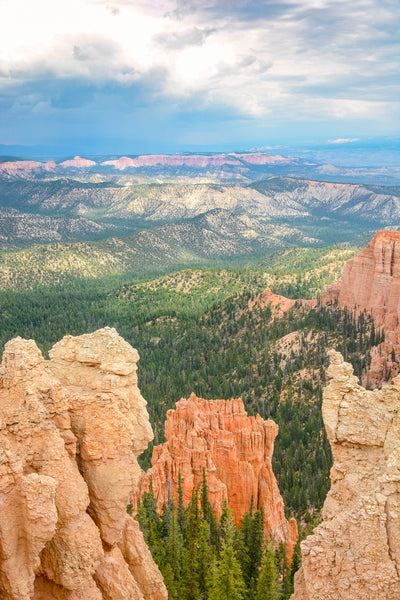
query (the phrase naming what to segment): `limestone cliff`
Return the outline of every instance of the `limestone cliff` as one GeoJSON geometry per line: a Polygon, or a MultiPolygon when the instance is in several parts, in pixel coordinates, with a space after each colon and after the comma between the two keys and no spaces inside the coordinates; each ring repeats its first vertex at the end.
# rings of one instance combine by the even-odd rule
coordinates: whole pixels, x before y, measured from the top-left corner
{"type": "Polygon", "coordinates": [[[290,600],[398,600],[400,596],[400,376],[381,390],[367,391],[359,385],[351,367],[338,352],[331,351],[328,374],[332,380],[324,391],[322,411],[324,422],[333,453],[334,463],[331,472],[331,488],[323,508],[323,521],[301,545],[302,555],[302,566],[295,578],[295,591],[290,600]]]}
{"type": "Polygon", "coordinates": [[[150,489],[150,478],[160,509],[171,495],[177,503],[178,480],[181,473],[184,505],[188,505],[193,489],[202,481],[205,470],[209,491],[209,499],[217,516],[221,515],[223,504],[227,500],[238,525],[244,513],[249,510],[252,497],[256,508],[262,507],[264,511],[266,535],[274,537],[277,541],[287,539],[290,547],[297,541],[297,526],[294,518],[289,522],[285,519],[283,503],[271,465],[275,437],[278,432],[278,425],[271,420],[265,421],[260,417],[247,416],[241,399],[207,401],[192,394],[188,399],[181,399],[176,405],[176,410],[168,410],[165,428],[167,442],[154,448],[151,467],[140,484],[133,500],[135,507],[143,492],[150,489]]]}
{"type": "Polygon", "coordinates": [[[137,352],[112,329],[106,328],[92,334],[75,337],[67,336],[51,350],[51,361],[45,361],[34,341],[17,338],[7,343],[0,368],[0,599],[5,600],[160,600],[168,598],[161,575],[153,561],[136,523],[126,513],[126,504],[137,483],[140,471],[135,457],[145,449],[152,436],[145,403],[138,390],[136,372],[137,352]]]}

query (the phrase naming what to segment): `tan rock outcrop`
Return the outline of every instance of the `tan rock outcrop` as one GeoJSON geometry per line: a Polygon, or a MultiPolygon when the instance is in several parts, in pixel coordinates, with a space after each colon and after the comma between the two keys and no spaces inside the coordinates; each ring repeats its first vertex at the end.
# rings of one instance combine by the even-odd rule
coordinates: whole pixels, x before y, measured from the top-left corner
{"type": "Polygon", "coordinates": [[[302,566],[295,578],[295,591],[290,600],[398,600],[400,596],[400,378],[380,390],[368,391],[359,385],[350,364],[344,362],[340,353],[330,351],[330,365],[328,372],[331,381],[324,391],[323,402],[323,417],[334,458],[334,464],[331,470],[331,487],[323,507],[323,521],[301,545],[302,555],[302,566]]]}
{"type": "Polygon", "coordinates": [[[140,475],[136,459],[152,437],[145,402],[138,391],[136,372],[137,352],[112,329],[106,328],[92,334],[76,337],[67,336],[50,351],[51,361],[45,361],[34,341],[17,338],[6,344],[0,371],[0,599],[5,600],[98,600],[107,599],[154,600],[156,588],[159,600],[168,598],[161,575],[151,557],[136,523],[126,513],[126,505],[140,475]],[[142,572],[137,565],[143,556],[142,572]],[[143,568],[148,575],[148,582],[143,575],[143,568]],[[117,590],[125,590],[120,597],[117,590]]]}
{"type": "Polygon", "coordinates": [[[271,420],[264,421],[260,416],[247,416],[241,399],[207,401],[192,394],[188,399],[181,399],[176,405],[176,410],[168,410],[165,428],[167,442],[153,449],[152,466],[141,481],[133,500],[135,507],[144,491],[149,491],[151,481],[159,508],[172,496],[177,504],[179,472],[181,476],[184,505],[189,503],[194,487],[201,483],[205,471],[209,492],[209,499],[217,517],[221,515],[223,504],[227,500],[238,525],[245,512],[249,510],[252,498],[256,508],[263,507],[266,535],[272,536],[278,541],[286,538],[291,548],[297,540],[297,525],[294,519],[286,521],[283,503],[271,465],[275,437],[278,432],[278,425],[271,420]]]}

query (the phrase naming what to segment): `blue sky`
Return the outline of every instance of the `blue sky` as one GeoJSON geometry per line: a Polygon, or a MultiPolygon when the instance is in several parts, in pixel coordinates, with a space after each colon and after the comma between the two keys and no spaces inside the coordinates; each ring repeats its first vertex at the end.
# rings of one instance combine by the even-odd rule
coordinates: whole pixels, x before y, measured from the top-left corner
{"type": "Polygon", "coordinates": [[[195,150],[237,150],[278,145],[353,143],[349,140],[399,135],[398,0],[288,0],[284,2],[261,0],[0,0],[0,144],[51,147],[62,153],[108,153],[125,154],[195,150]]]}

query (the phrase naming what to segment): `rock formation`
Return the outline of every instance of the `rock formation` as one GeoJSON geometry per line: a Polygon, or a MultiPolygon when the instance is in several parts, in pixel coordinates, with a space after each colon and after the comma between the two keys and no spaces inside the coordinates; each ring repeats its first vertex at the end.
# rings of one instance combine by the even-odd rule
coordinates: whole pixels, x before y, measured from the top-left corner
{"type": "Polygon", "coordinates": [[[351,260],[347,262],[344,268],[342,281],[330,285],[322,297],[322,301],[327,302],[336,300],[341,308],[355,309],[358,314],[365,310],[373,316],[375,322],[375,326],[384,328],[386,341],[393,343],[400,343],[400,231],[395,231],[379,230],[367,247],[362,250],[351,260]]]}
{"type": "Polygon", "coordinates": [[[295,578],[295,591],[290,600],[398,600],[400,596],[400,376],[381,390],[367,391],[359,385],[350,364],[344,362],[340,353],[331,351],[328,375],[332,379],[324,391],[322,412],[324,421],[334,458],[334,464],[331,470],[331,488],[323,508],[323,521],[301,545],[302,555],[302,566],[295,578]]]}
{"type": "Polygon", "coordinates": [[[299,161],[297,159],[275,155],[271,155],[264,153],[256,153],[240,154],[230,153],[228,154],[200,155],[142,155],[135,158],[123,157],[113,160],[106,161],[100,164],[107,166],[112,166],[117,169],[124,169],[127,167],[133,167],[137,168],[144,167],[167,166],[181,166],[197,168],[214,167],[220,167],[226,165],[232,165],[239,166],[242,164],[263,165],[276,164],[288,164],[299,161]]]}
{"type": "Polygon", "coordinates": [[[98,164],[94,161],[82,158],[78,156],[76,156],[72,159],[63,161],[64,162],[59,163],[59,167],[66,168],[76,168],[80,169],[83,168],[92,167],[98,164]]]}
{"type": "Polygon", "coordinates": [[[268,306],[271,310],[271,319],[280,318],[297,303],[300,306],[306,306],[312,308],[316,306],[318,300],[298,299],[292,299],[273,293],[268,286],[263,292],[248,302],[249,311],[256,307],[267,308],[268,306]]]}
{"type": "Polygon", "coordinates": [[[330,285],[322,296],[321,301],[325,303],[336,301],[341,309],[346,307],[359,314],[365,310],[373,316],[375,327],[383,329],[385,337],[384,343],[372,353],[371,367],[368,374],[369,383],[376,386],[388,379],[387,375],[391,376],[397,374],[398,369],[391,359],[393,352],[398,362],[400,351],[400,231],[393,231],[383,230],[378,232],[367,246],[345,265],[342,280],[330,285]]]}
{"type": "Polygon", "coordinates": [[[177,504],[179,472],[181,476],[184,505],[189,503],[194,487],[201,483],[205,471],[209,492],[209,498],[217,517],[221,515],[223,504],[227,500],[238,525],[244,513],[249,510],[252,497],[255,507],[264,509],[266,535],[274,537],[277,541],[287,539],[291,548],[297,540],[297,527],[295,519],[285,520],[283,503],[271,465],[275,437],[278,432],[278,425],[271,420],[264,421],[260,416],[247,416],[241,399],[207,401],[192,394],[188,399],[181,399],[176,405],[176,410],[168,410],[165,428],[167,442],[154,448],[151,467],[140,483],[133,501],[135,507],[143,492],[150,490],[150,478],[159,508],[172,496],[177,504]]]}
{"type": "Polygon", "coordinates": [[[162,579],[135,521],[126,514],[126,504],[137,483],[140,471],[135,457],[145,449],[152,436],[145,403],[138,390],[136,372],[137,352],[112,329],[106,328],[91,334],[78,337],[67,336],[50,350],[51,361],[45,361],[34,341],[17,338],[6,344],[0,371],[0,599],[5,600],[166,600],[167,594],[162,579]]]}

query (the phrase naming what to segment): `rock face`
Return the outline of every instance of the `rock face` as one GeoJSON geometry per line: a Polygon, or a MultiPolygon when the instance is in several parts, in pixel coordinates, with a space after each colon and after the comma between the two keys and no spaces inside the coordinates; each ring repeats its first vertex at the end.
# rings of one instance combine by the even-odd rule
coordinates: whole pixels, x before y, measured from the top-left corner
{"type": "Polygon", "coordinates": [[[331,351],[328,373],[332,380],[324,391],[323,404],[323,417],[334,458],[334,464],[331,471],[331,488],[323,508],[323,521],[301,545],[302,555],[302,566],[295,578],[295,591],[290,600],[398,600],[400,596],[400,376],[381,390],[367,391],[359,385],[351,366],[345,362],[339,353],[331,351]]]}
{"type": "Polygon", "coordinates": [[[290,547],[295,544],[297,537],[297,526],[294,518],[289,522],[285,519],[283,503],[271,465],[275,437],[278,432],[278,425],[271,420],[265,421],[260,417],[247,416],[241,399],[207,401],[192,394],[188,399],[181,399],[176,405],[176,410],[168,410],[165,428],[167,442],[154,448],[152,460],[153,467],[147,471],[138,488],[134,500],[135,507],[144,491],[149,491],[151,478],[154,493],[157,499],[159,508],[172,496],[177,504],[179,472],[181,476],[184,505],[189,503],[194,487],[201,483],[205,471],[209,492],[209,498],[217,517],[221,515],[223,504],[227,500],[238,525],[244,513],[249,510],[252,497],[255,507],[264,509],[266,535],[274,537],[277,541],[287,539],[290,547]]]}
{"type": "Polygon", "coordinates": [[[52,348],[50,361],[45,361],[34,341],[17,338],[7,343],[0,368],[0,599],[5,600],[119,600],[159,600],[168,598],[161,575],[153,561],[136,523],[126,513],[126,505],[141,473],[135,457],[144,450],[152,436],[145,403],[138,390],[136,372],[137,352],[112,329],[107,328],[88,335],[65,338],[52,348]]]}
{"type": "Polygon", "coordinates": [[[328,287],[320,300],[325,303],[336,301],[341,309],[346,307],[358,314],[365,310],[373,316],[375,327],[384,329],[385,341],[373,350],[371,354],[371,364],[368,372],[363,380],[373,387],[379,386],[384,382],[389,380],[399,372],[400,342],[400,232],[383,230],[378,232],[368,245],[345,265],[342,281],[337,282],[328,287]]]}
{"type": "Polygon", "coordinates": [[[354,308],[359,313],[365,310],[373,315],[375,326],[384,328],[386,341],[395,344],[400,343],[400,232],[383,230],[378,232],[368,245],[345,265],[342,281],[329,287],[321,299],[325,301],[337,300],[340,307],[354,308]]]}

